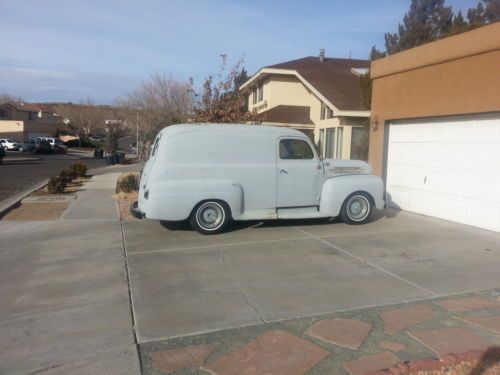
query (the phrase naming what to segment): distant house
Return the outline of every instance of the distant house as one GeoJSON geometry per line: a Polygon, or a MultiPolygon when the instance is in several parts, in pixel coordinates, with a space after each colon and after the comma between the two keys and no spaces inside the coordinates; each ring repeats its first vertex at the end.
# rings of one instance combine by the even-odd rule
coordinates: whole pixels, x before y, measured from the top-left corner
{"type": "Polygon", "coordinates": [[[370,66],[370,61],[364,60],[331,58],[325,57],[324,50],[321,50],[319,57],[307,57],[262,68],[240,87],[250,91],[248,106],[250,110],[254,109],[258,112],[260,121],[264,124],[289,127],[301,130],[310,136],[318,146],[322,156],[329,158],[368,160],[368,144],[370,111],[364,104],[363,93],[360,87],[360,75],[367,73],[370,66]]]}
{"type": "Polygon", "coordinates": [[[64,125],[62,117],[38,105],[19,102],[9,102],[0,105],[0,136],[13,138],[21,141],[25,139],[42,136],[54,136],[57,131],[64,125]]]}

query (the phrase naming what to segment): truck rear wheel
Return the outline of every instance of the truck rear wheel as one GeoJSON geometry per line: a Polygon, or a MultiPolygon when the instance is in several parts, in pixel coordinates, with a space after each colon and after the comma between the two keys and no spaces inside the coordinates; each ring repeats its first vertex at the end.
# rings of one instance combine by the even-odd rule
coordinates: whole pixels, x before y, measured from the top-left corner
{"type": "Polygon", "coordinates": [[[193,211],[190,217],[190,223],[192,228],[202,234],[215,234],[223,231],[231,220],[231,213],[228,205],[224,202],[216,200],[206,201],[199,204],[193,211]]]}
{"type": "Polygon", "coordinates": [[[342,221],[348,224],[363,224],[369,221],[371,215],[373,210],[373,199],[368,193],[364,192],[355,192],[347,197],[342,207],[340,215],[342,221]]]}

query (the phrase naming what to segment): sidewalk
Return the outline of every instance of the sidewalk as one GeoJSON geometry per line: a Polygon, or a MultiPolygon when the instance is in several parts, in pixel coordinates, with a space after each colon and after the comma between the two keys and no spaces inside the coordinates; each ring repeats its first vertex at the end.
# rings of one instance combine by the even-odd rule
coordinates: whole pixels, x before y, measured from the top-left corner
{"type": "Polygon", "coordinates": [[[116,202],[112,198],[119,173],[115,172],[94,176],[60,220],[38,222],[0,221],[0,374],[140,374],[138,355],[134,336],[122,242],[121,224],[119,220],[116,202]]]}

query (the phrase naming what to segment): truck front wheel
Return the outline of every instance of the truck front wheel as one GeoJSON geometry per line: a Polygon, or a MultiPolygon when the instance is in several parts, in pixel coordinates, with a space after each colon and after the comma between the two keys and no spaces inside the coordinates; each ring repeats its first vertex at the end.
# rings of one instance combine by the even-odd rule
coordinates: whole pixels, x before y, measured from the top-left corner
{"type": "Polygon", "coordinates": [[[224,202],[216,200],[211,201],[205,201],[200,203],[193,211],[190,217],[190,223],[192,228],[202,234],[215,234],[223,231],[231,220],[231,214],[229,206],[224,202]]]}
{"type": "Polygon", "coordinates": [[[364,192],[355,192],[347,197],[342,207],[340,215],[342,221],[348,224],[363,224],[369,221],[371,214],[373,210],[373,199],[368,193],[364,192]]]}

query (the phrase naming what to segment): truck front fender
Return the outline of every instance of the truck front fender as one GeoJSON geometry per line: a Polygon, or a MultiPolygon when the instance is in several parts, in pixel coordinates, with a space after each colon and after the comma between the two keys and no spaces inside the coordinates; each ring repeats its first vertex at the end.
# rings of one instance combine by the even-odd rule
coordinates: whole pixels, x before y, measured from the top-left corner
{"type": "Polygon", "coordinates": [[[231,210],[232,215],[236,218],[240,216],[243,211],[244,198],[242,186],[238,183],[226,180],[191,179],[187,180],[163,181],[156,181],[149,186],[149,194],[147,200],[142,200],[140,209],[145,213],[146,218],[171,221],[179,221],[187,219],[191,213],[193,209],[199,202],[207,200],[221,200],[227,203],[231,210]]]}
{"type": "Polygon", "coordinates": [[[332,178],[326,180],[322,188],[320,206],[320,212],[328,216],[335,217],[339,215],[343,204],[347,197],[352,193],[360,191],[368,193],[373,199],[376,208],[381,210],[384,206],[384,202],[383,198],[384,194],[384,187],[382,179],[373,175],[346,175],[332,178]]]}

